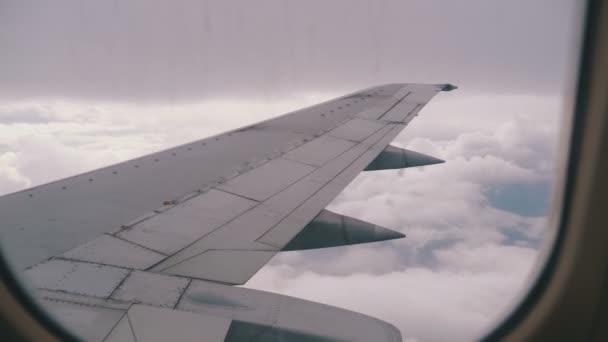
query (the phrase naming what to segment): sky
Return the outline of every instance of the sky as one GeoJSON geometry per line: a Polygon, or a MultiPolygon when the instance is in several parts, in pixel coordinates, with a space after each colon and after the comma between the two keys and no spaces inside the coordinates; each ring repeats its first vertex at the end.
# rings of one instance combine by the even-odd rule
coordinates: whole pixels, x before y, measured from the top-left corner
{"type": "Polygon", "coordinates": [[[64,0],[46,3],[0,0],[0,8],[0,174],[0,195],[131,158],[265,119],[368,87],[389,82],[454,83],[460,89],[437,95],[393,143],[446,160],[445,164],[417,168],[363,173],[336,198],[328,209],[403,232],[406,239],[365,245],[309,251],[280,253],[245,286],[285,294],[358,311],[388,321],[398,327],[407,341],[455,341],[475,339],[513,306],[528,283],[549,228],[546,223],[557,163],[559,127],[567,117],[566,97],[572,86],[579,30],[580,4],[574,0],[540,1],[278,1],[114,1],[94,2],[64,0]]]}

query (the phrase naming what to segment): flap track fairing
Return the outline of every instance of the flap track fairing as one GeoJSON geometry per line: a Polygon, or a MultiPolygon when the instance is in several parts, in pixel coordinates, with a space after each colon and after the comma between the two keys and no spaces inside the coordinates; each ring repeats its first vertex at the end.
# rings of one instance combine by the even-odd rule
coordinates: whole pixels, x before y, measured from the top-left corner
{"type": "Polygon", "coordinates": [[[334,213],[328,210],[322,210],[308,225],[285,246],[281,251],[292,251],[341,246],[403,238],[405,235],[401,233],[360,220],[350,217],[334,213]]]}
{"type": "Polygon", "coordinates": [[[423,166],[443,163],[446,161],[417,152],[389,145],[366,167],[365,171],[383,170],[394,169],[399,169],[419,166],[423,166]]]}

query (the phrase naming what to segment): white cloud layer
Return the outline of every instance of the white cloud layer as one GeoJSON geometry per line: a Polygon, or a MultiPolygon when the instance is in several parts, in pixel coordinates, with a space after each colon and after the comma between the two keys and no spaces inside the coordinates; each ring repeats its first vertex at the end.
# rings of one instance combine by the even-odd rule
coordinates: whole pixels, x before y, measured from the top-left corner
{"type": "MultiPolygon", "coordinates": [[[[557,130],[560,108],[559,98],[550,96],[488,96],[463,92],[457,95],[442,94],[432,101],[394,144],[445,159],[445,164],[395,171],[380,171],[361,174],[331,205],[329,209],[403,232],[408,237],[397,241],[312,251],[282,253],[256,275],[247,286],[295,296],[359,311],[392,322],[408,339],[438,341],[466,340],[477,336],[505,311],[525,285],[538,253],[538,246],[546,228],[543,207],[533,213],[508,209],[530,196],[508,190],[514,187],[547,189],[553,176],[557,130]]],[[[325,100],[332,95],[309,94],[289,99],[281,98],[270,101],[240,101],[221,99],[199,103],[164,105],[143,105],[42,99],[0,104],[0,193],[7,193],[227,130],[325,100]]],[[[548,190],[537,197],[546,201],[548,190]]]]}
{"type": "MultiPolygon", "coordinates": [[[[495,97],[472,96],[457,100],[447,98],[431,102],[421,118],[415,121],[394,144],[445,159],[445,164],[395,171],[384,171],[362,174],[329,206],[332,210],[401,231],[408,236],[403,240],[344,248],[285,253],[277,257],[250,281],[247,286],[315,300],[372,315],[395,324],[407,339],[437,341],[469,340],[479,336],[510,308],[528,283],[546,227],[545,209],[532,216],[496,207],[502,201],[508,202],[526,199],[527,194],[512,198],[500,192],[515,186],[548,188],[554,175],[555,146],[560,115],[560,103],[556,97],[511,96],[495,97]],[[488,108],[497,108],[493,113],[486,115],[488,108]]],[[[548,189],[537,197],[547,202],[548,189]]]]}

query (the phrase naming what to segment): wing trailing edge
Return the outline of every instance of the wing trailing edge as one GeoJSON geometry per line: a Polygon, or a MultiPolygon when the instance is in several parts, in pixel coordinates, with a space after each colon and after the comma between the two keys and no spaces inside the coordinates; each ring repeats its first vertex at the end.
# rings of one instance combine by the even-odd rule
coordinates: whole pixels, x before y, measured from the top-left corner
{"type": "Polygon", "coordinates": [[[55,290],[41,290],[40,294],[48,309],[71,328],[78,336],[87,341],[228,341],[232,342],[251,341],[361,341],[395,342],[402,340],[399,330],[390,324],[369,316],[331,306],[268,292],[146,272],[133,272],[114,285],[116,289],[108,295],[67,292],[65,287],[60,286],[68,283],[55,283],[55,290]]]}

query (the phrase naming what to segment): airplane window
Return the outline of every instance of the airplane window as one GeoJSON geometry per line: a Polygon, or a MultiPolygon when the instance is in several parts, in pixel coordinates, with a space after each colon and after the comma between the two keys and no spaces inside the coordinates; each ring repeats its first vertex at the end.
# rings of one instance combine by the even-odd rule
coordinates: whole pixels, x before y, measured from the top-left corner
{"type": "MultiPolygon", "coordinates": [[[[584,4],[576,0],[492,2],[473,0],[455,2],[421,1],[366,1],[230,3],[217,0],[168,2],[85,2],[70,0],[48,3],[4,0],[0,12],[0,196],[0,246],[25,286],[32,288],[39,303],[76,335],[91,340],[107,338],[130,304],[154,302],[159,308],[180,309],[182,295],[170,296],[194,288],[184,270],[164,261],[230,221],[224,214],[249,212],[255,206],[283,190],[363,140],[354,136],[368,129],[370,117],[358,117],[356,130],[335,134],[351,113],[397,112],[417,115],[390,144],[443,160],[440,164],[362,172],[325,207],[342,220],[357,219],[404,234],[404,239],[337,247],[278,252],[240,283],[206,274],[195,278],[300,298],[365,314],[393,324],[406,341],[467,341],[483,336],[518,303],[537,274],[552,243],[553,229],[548,223],[562,162],[559,138],[568,129],[569,115],[565,100],[575,80],[584,4]],[[165,235],[136,235],[137,225],[157,214],[163,221],[177,207],[192,208],[191,200],[214,192],[223,193],[204,206],[153,227],[165,235]],[[281,165],[269,184],[252,182],[239,194],[239,177],[281,159],[281,165]],[[308,117],[284,125],[265,124],[267,119],[319,104],[323,106],[308,117]],[[218,226],[200,235],[202,228],[180,229],[206,209],[218,226]],[[449,84],[459,87],[424,101],[417,84],[449,84]],[[157,286],[162,295],[135,299],[127,286],[157,286]],[[315,153],[294,158],[296,149],[323,138],[315,153]],[[84,307],[77,312],[69,305],[76,302],[96,306],[103,301],[104,312],[92,314],[84,307]],[[159,153],[77,178],[62,179],[157,152],[159,153]],[[397,101],[396,83],[411,84],[397,101]],[[350,93],[348,102],[322,103],[350,93]],[[264,137],[264,146],[250,143],[257,137],[264,137]]],[[[274,245],[261,237],[252,245],[232,249],[257,252],[242,259],[252,263],[274,245]]],[[[233,257],[205,260],[205,267],[231,268],[233,257]]],[[[277,208],[247,221],[251,226],[281,213],[277,208]]],[[[183,262],[208,250],[201,249],[178,261],[183,262]]],[[[290,330],[284,336],[300,336],[290,330]]]]}

